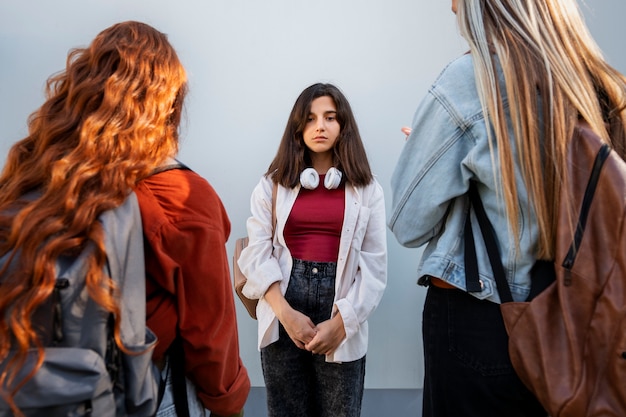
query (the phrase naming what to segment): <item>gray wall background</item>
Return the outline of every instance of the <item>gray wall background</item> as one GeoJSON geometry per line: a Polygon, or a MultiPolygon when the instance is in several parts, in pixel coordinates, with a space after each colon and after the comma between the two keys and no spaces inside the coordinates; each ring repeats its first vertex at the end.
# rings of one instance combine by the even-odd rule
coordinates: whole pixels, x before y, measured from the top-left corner
{"type": "MultiPolygon", "coordinates": [[[[188,71],[190,85],[180,158],[211,182],[221,196],[232,221],[232,233],[227,248],[231,255],[235,238],[245,234],[245,221],[249,213],[249,195],[274,155],[293,102],[302,89],[315,82],[332,82],[342,89],[351,103],[375,173],[386,191],[388,211],[390,206],[389,179],[405,138],[399,128],[409,122],[422,95],[446,63],[464,51],[466,46],[457,31],[449,0],[348,0],[312,2],[297,0],[59,0],[0,0],[0,165],[12,143],[26,135],[26,117],[42,103],[45,81],[49,75],[63,69],[69,48],[86,46],[97,33],[118,21],[141,20],[168,34],[188,71]]],[[[400,247],[389,233],[389,284],[381,304],[372,317],[365,388],[413,389],[422,387],[421,312],[425,290],[416,286],[416,268],[422,251],[400,247]]],[[[624,51],[626,4],[623,0],[589,0],[581,5],[592,32],[611,64],[626,73],[626,57],[624,51]]],[[[242,357],[249,370],[253,386],[264,386],[256,346],[256,325],[237,302],[242,357]]]]}

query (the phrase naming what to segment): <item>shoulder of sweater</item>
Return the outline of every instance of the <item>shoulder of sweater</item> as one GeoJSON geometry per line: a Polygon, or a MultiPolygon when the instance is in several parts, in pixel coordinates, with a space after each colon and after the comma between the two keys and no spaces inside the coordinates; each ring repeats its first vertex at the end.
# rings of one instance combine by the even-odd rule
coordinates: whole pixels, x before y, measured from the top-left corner
{"type": "Polygon", "coordinates": [[[195,172],[187,170],[173,170],[157,174],[140,182],[136,190],[144,223],[148,230],[155,228],[160,228],[168,224],[177,227],[187,222],[204,223],[215,223],[220,225],[228,220],[222,201],[211,185],[203,178],[195,172]]]}
{"type": "Polygon", "coordinates": [[[197,193],[201,193],[206,197],[218,197],[216,192],[210,183],[203,177],[194,171],[186,169],[172,169],[149,177],[140,182],[144,184],[155,193],[164,194],[180,197],[191,195],[197,193]]]}

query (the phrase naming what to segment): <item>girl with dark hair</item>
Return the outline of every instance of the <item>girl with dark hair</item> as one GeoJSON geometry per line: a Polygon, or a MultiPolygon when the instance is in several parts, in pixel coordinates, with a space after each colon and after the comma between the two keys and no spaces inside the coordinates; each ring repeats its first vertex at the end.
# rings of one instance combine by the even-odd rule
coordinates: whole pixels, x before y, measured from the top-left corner
{"type": "MultiPolygon", "coordinates": [[[[249,378],[239,357],[237,327],[225,245],[230,229],[230,223],[218,196],[206,181],[190,170],[172,170],[151,175],[156,169],[173,163],[179,147],[179,127],[187,85],[185,71],[166,35],[143,23],[130,21],[116,24],[99,33],[88,47],[71,51],[64,71],[48,79],[46,102],[30,116],[28,136],[11,147],[0,179],[0,256],[12,250],[20,254],[20,266],[14,273],[3,268],[0,273],[5,275],[0,293],[0,363],[13,348],[16,359],[0,371],[0,383],[12,381],[29,348],[37,347],[40,360],[44,354],[30,318],[52,291],[55,284],[55,261],[58,256],[75,254],[88,244],[93,244],[93,262],[89,263],[87,284],[89,296],[115,317],[115,340],[124,351],[120,336],[120,310],[111,279],[102,272],[105,260],[103,230],[98,218],[103,212],[120,205],[134,189],[139,202],[144,230],[147,280],[147,323],[160,340],[152,357],[160,362],[176,335],[181,338],[191,390],[189,394],[191,415],[205,415],[205,407],[222,416],[241,412],[249,390],[249,378]],[[22,197],[33,190],[39,195],[33,201],[22,197]]],[[[173,404],[168,402],[169,383],[158,415],[173,415],[173,404]]]]}
{"type": "Polygon", "coordinates": [[[386,252],[385,209],[382,189],[371,173],[368,161],[350,105],[339,89],[329,84],[313,84],[300,94],[292,110],[276,156],[251,195],[251,215],[247,223],[249,243],[237,262],[248,281],[243,291],[246,296],[258,299],[258,342],[267,392],[269,416],[312,416],[354,417],[360,415],[364,383],[368,330],[367,319],[379,303],[386,285],[386,252]]]}

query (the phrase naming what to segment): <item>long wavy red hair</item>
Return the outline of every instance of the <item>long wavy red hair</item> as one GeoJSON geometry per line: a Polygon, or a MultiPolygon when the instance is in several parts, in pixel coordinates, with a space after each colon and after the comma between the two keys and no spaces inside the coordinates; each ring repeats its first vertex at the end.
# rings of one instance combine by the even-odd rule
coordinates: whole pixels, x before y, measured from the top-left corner
{"type": "MultiPolygon", "coordinates": [[[[39,365],[43,359],[43,349],[31,322],[32,313],[52,294],[55,283],[55,260],[59,255],[77,252],[89,242],[93,242],[95,251],[90,263],[87,281],[89,296],[120,319],[112,281],[101,272],[105,259],[102,228],[97,219],[102,212],[120,205],[136,183],[178,152],[178,134],[186,88],[186,73],[175,51],[164,34],[141,22],[123,22],[110,27],[98,34],[89,47],[70,51],[64,71],[48,78],[45,103],[28,118],[29,134],[10,149],[0,180],[0,255],[19,252],[19,267],[9,272],[6,264],[0,271],[3,277],[0,294],[0,361],[4,361],[11,350],[16,355],[0,375],[0,386],[13,386],[8,395],[11,404],[14,393],[26,381],[15,381],[16,373],[26,357],[28,348],[39,348],[39,365]],[[28,201],[22,197],[33,190],[37,192],[36,200],[28,201]]],[[[116,320],[115,333],[117,344],[123,348],[119,335],[119,320],[116,320]]]]}

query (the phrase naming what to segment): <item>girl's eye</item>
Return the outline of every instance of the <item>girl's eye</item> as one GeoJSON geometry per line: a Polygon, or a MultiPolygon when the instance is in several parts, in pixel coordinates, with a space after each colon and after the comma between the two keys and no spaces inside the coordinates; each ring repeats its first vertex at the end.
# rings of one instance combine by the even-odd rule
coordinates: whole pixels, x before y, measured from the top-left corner
{"type": "Polygon", "coordinates": [[[329,121],[334,121],[335,119],[335,117],[333,116],[328,116],[327,119],[329,121]]]}

